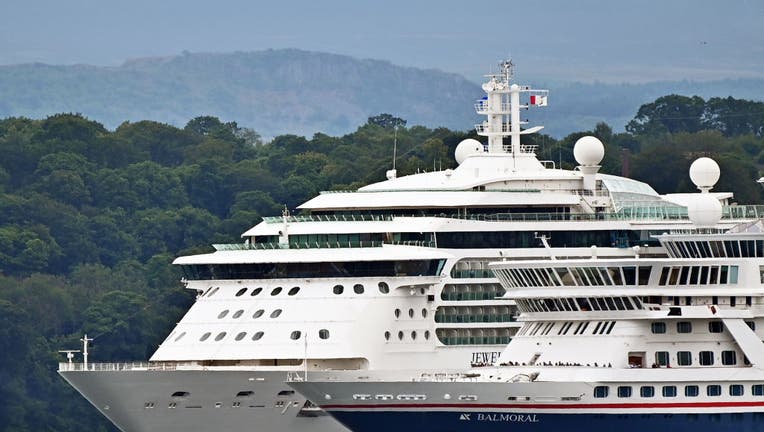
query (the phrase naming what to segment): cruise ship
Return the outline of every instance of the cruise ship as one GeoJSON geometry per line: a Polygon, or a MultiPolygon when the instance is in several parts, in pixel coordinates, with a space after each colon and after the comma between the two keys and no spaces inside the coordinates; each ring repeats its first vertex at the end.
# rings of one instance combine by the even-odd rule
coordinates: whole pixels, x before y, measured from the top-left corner
{"type": "Polygon", "coordinates": [[[719,201],[706,192],[718,178],[718,165],[706,158],[696,161],[691,168],[692,180],[704,191],[691,199],[690,214],[695,226],[655,236],[667,252],[667,257],[601,257],[502,261],[490,264],[507,292],[503,298],[518,305],[522,326],[494,366],[471,369],[458,374],[432,370],[407,380],[372,377],[339,381],[293,379],[293,387],[324,407],[333,416],[354,431],[375,432],[403,428],[425,432],[498,431],[558,432],[562,430],[609,431],[756,432],[764,429],[764,220],[759,220],[720,230],[718,223],[722,210],[719,201]]]}
{"type": "MultiPolygon", "coordinates": [[[[636,247],[643,258],[667,254],[652,234],[689,226],[686,194],[660,195],[645,183],[597,172],[605,149],[595,137],[581,138],[574,150],[579,167],[569,171],[537,158],[535,146],[522,144],[522,137],[540,131],[542,126],[528,127],[519,115],[548,104],[548,91],[512,83],[513,64],[507,61],[482,85],[487,95],[475,102],[475,110],[486,119],[475,127],[486,143],[468,138],[456,147],[457,168],[398,177],[395,170],[388,171],[386,180],[353,191],[323,193],[299,206],[296,213],[270,217],[243,233],[242,243],[217,245],[213,253],[176,258],[175,264],[183,268],[185,287],[197,293],[196,301],[147,362],[97,363],[83,355],[83,362],[61,362],[58,373],[122,431],[296,431],[343,431],[343,427],[308,399],[285,384],[288,374],[338,380],[372,371],[386,371],[388,377],[405,376],[423,368],[454,370],[493,363],[520,327],[515,303],[501,298],[506,292],[489,268],[490,262],[555,257],[589,257],[595,245],[599,257],[632,257],[636,247]]],[[[759,208],[731,205],[732,193],[714,193],[725,214],[719,226],[732,227],[736,221],[754,219],[759,208]]]]}

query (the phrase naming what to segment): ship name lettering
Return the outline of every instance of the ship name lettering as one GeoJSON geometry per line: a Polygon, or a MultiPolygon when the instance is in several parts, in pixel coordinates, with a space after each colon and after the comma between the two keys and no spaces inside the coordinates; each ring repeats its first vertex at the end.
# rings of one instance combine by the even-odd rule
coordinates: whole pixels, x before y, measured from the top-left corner
{"type": "Polygon", "coordinates": [[[472,357],[471,362],[474,366],[474,364],[483,364],[487,365],[490,364],[494,364],[498,359],[501,353],[502,352],[472,352],[472,357]]]}
{"type": "Polygon", "coordinates": [[[528,423],[538,423],[539,420],[536,414],[488,414],[478,413],[476,419],[476,420],[480,421],[495,422],[505,422],[528,423]]]}

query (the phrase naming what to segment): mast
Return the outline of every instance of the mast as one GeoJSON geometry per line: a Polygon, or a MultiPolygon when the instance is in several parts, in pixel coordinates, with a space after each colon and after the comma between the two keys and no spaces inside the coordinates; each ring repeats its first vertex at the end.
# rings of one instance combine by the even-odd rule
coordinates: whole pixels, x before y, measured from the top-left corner
{"type": "Polygon", "coordinates": [[[534,154],[536,149],[532,146],[524,146],[521,142],[521,135],[538,132],[544,126],[537,126],[523,131],[521,127],[529,122],[520,119],[520,109],[527,109],[531,106],[547,106],[548,90],[533,89],[529,86],[522,86],[515,84],[510,84],[514,73],[514,65],[511,60],[506,60],[499,64],[500,73],[485,75],[489,79],[481,86],[487,95],[475,103],[476,113],[487,116],[486,120],[476,126],[477,135],[488,137],[488,153],[510,153],[515,157],[525,154],[534,154]],[[529,97],[527,103],[520,102],[522,93],[528,93],[529,97]],[[509,137],[511,145],[504,147],[504,137],[509,137]]]}

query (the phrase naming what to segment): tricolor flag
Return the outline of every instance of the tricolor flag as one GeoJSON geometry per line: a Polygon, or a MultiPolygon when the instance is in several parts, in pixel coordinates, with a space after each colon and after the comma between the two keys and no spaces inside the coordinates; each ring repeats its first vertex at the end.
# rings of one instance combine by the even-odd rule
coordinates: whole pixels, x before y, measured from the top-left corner
{"type": "Polygon", "coordinates": [[[547,104],[547,96],[530,95],[530,104],[533,105],[542,106],[546,106],[547,104]]]}

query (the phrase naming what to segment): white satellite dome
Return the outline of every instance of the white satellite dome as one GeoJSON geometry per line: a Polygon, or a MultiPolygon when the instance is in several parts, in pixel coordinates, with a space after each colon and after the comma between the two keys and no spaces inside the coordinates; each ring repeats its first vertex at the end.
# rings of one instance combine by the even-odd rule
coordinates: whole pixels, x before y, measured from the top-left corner
{"type": "Polygon", "coordinates": [[[465,139],[458,144],[455,151],[455,158],[458,164],[461,164],[468,157],[475,154],[483,153],[484,149],[483,145],[478,141],[474,139],[465,139]]]}
{"type": "Polygon", "coordinates": [[[604,156],[604,145],[599,139],[593,136],[584,136],[576,141],[574,148],[574,156],[579,165],[584,166],[595,166],[600,163],[604,156]]]}
{"type": "Polygon", "coordinates": [[[722,217],[722,206],[718,199],[711,194],[704,193],[700,194],[696,194],[687,206],[688,215],[692,223],[699,227],[710,227],[716,225],[722,217]]]}
{"type": "Polygon", "coordinates": [[[701,190],[710,189],[714,186],[719,179],[720,175],[720,169],[718,165],[714,160],[707,157],[702,157],[695,160],[691,165],[689,171],[689,175],[692,182],[701,190]]]}

